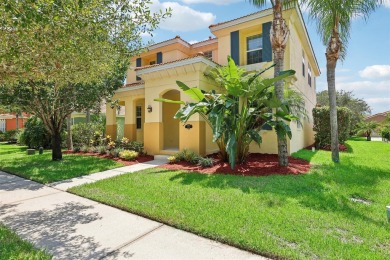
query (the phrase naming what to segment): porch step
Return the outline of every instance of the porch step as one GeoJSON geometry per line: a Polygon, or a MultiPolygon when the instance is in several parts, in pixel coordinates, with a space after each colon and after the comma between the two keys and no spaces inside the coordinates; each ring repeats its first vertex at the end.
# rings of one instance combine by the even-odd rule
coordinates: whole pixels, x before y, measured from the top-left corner
{"type": "Polygon", "coordinates": [[[167,158],[171,156],[169,155],[154,155],[154,159],[157,160],[167,160],[165,161],[169,160],[167,158]]]}

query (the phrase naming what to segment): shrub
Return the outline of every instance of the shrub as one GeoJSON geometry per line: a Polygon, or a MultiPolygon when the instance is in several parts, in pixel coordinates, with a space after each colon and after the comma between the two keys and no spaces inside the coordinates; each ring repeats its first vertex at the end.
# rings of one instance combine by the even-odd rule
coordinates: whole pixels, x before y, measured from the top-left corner
{"type": "Polygon", "coordinates": [[[178,161],[176,157],[175,156],[171,156],[167,158],[168,162],[170,163],[174,163],[178,161]]]}
{"type": "Polygon", "coordinates": [[[9,130],[4,133],[4,137],[5,141],[11,142],[15,142],[17,141],[17,137],[19,130],[9,130]]]}
{"type": "Polygon", "coordinates": [[[133,160],[137,158],[139,154],[138,152],[130,150],[124,150],[120,152],[119,157],[125,160],[133,160]]]}
{"type": "Polygon", "coordinates": [[[205,168],[208,167],[212,167],[213,165],[213,159],[211,158],[203,157],[199,157],[198,160],[198,165],[205,168]]]}
{"type": "Polygon", "coordinates": [[[93,123],[79,123],[72,126],[72,138],[74,145],[79,146],[87,145],[91,145],[96,146],[101,144],[101,139],[103,132],[103,130],[101,124],[93,123]]]}
{"type": "Polygon", "coordinates": [[[74,146],[73,148],[73,152],[77,152],[76,153],[80,152],[81,148],[77,146],[74,146]]]}
{"type": "Polygon", "coordinates": [[[98,153],[99,151],[98,147],[96,146],[94,146],[90,148],[90,152],[94,153],[98,153]]]}
{"type": "Polygon", "coordinates": [[[130,141],[125,137],[124,136],[118,145],[124,149],[128,150],[132,150],[137,152],[141,154],[145,153],[144,152],[144,146],[142,142],[134,141],[130,141]]]}
{"type": "Polygon", "coordinates": [[[120,148],[114,148],[116,149],[112,149],[109,151],[106,152],[110,154],[108,155],[110,155],[115,158],[118,158],[120,154],[120,153],[124,151],[124,149],[120,148]]]}
{"type": "Polygon", "coordinates": [[[90,147],[87,145],[83,145],[82,147],[81,145],[80,151],[84,153],[90,152],[89,151],[90,147]]]}
{"type": "Polygon", "coordinates": [[[199,159],[199,155],[198,155],[194,152],[187,149],[183,149],[182,151],[175,154],[177,161],[185,161],[194,164],[198,163],[199,159]]]}
{"type": "Polygon", "coordinates": [[[388,141],[390,141],[390,126],[386,126],[381,130],[381,134],[382,138],[388,141]]]}
{"type": "Polygon", "coordinates": [[[98,148],[97,149],[99,154],[102,155],[106,154],[106,149],[107,151],[106,146],[101,145],[103,146],[98,146],[98,148]]]}
{"type": "Polygon", "coordinates": [[[47,130],[46,129],[42,120],[35,116],[31,117],[26,121],[25,126],[23,131],[19,136],[18,142],[21,144],[25,144],[26,145],[30,148],[40,148],[38,147],[50,148],[51,144],[51,136],[47,130]]]}
{"type": "MultiPolygon", "coordinates": [[[[329,121],[330,116],[330,112],[329,107],[325,106],[323,107],[317,107],[313,109],[313,115],[314,125],[313,130],[316,131],[315,138],[315,143],[318,148],[322,148],[326,146],[331,144],[331,136],[330,119],[329,121]]],[[[338,136],[340,144],[344,144],[349,137],[350,129],[350,122],[351,112],[348,108],[344,107],[337,107],[338,129],[338,136]]]]}

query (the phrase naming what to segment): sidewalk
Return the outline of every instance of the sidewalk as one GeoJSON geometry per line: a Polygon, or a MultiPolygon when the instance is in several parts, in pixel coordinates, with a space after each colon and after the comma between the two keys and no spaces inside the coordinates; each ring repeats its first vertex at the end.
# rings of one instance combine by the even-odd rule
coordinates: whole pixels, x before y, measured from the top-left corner
{"type": "Polygon", "coordinates": [[[155,160],[146,163],[123,167],[108,171],[57,183],[47,186],[14,176],[0,171],[0,221],[12,229],[23,238],[28,240],[40,248],[45,248],[57,259],[214,259],[267,259],[260,256],[171,227],[103,204],[65,192],[66,188],[125,173],[148,168],[164,163],[163,161],[155,160]]]}

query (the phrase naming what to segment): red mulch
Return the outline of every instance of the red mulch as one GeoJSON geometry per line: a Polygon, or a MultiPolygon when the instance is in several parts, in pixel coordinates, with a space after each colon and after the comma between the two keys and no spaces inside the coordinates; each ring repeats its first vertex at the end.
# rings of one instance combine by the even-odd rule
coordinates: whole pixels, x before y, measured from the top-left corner
{"type": "Polygon", "coordinates": [[[131,161],[127,161],[119,158],[113,158],[112,156],[108,155],[102,155],[95,153],[91,153],[75,152],[71,151],[67,150],[69,151],[64,151],[64,154],[75,154],[89,156],[93,156],[101,158],[109,159],[122,163],[126,166],[133,165],[139,163],[141,163],[153,160],[154,158],[154,156],[148,155],[139,155],[136,160],[131,161]]]}
{"type": "MultiPolygon", "coordinates": [[[[339,144],[339,151],[340,151],[344,152],[348,150],[347,146],[344,144],[339,144]]],[[[328,145],[324,146],[324,147],[319,150],[322,150],[331,151],[331,146],[329,145],[328,145]]],[[[314,145],[314,144],[307,147],[306,148],[306,149],[311,150],[313,149],[311,148],[316,146],[314,145]]]]}
{"type": "Polygon", "coordinates": [[[203,168],[200,166],[185,162],[181,162],[166,164],[158,167],[173,170],[181,170],[194,171],[207,174],[219,173],[220,174],[227,174],[247,176],[265,176],[278,174],[283,175],[293,174],[296,175],[306,173],[310,170],[310,165],[308,161],[291,157],[289,157],[289,163],[288,167],[278,167],[278,156],[273,154],[265,154],[253,153],[248,156],[247,161],[243,164],[236,165],[235,169],[233,171],[227,162],[223,162],[218,158],[214,158],[214,166],[209,168],[203,168]]]}

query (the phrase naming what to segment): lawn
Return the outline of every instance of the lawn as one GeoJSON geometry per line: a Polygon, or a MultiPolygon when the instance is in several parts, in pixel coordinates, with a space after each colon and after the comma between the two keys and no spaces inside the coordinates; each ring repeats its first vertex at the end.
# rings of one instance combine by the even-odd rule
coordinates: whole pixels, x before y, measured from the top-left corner
{"type": "Polygon", "coordinates": [[[34,155],[26,155],[26,147],[1,143],[0,144],[0,170],[15,174],[28,179],[42,183],[48,183],[72,178],[106,170],[123,166],[122,164],[111,160],[99,158],[91,156],[73,155],[63,155],[63,161],[51,161],[51,151],[45,149],[44,154],[39,155],[38,152],[34,155]]]}
{"type": "Polygon", "coordinates": [[[387,221],[385,207],[390,204],[390,165],[389,161],[390,145],[385,143],[350,140],[348,144],[350,152],[341,154],[341,164],[333,164],[330,160],[330,153],[325,151],[312,152],[307,150],[300,151],[293,156],[310,160],[313,166],[309,174],[300,175],[257,177],[247,177],[228,175],[209,175],[169,170],[157,168],[120,176],[73,188],[72,192],[173,226],[267,256],[304,259],[390,259],[390,225],[387,221]]]}
{"type": "Polygon", "coordinates": [[[52,259],[52,257],[44,251],[35,249],[31,243],[24,241],[13,232],[4,226],[5,225],[0,224],[0,259],[38,259],[42,260],[47,259],[52,259]]]}

